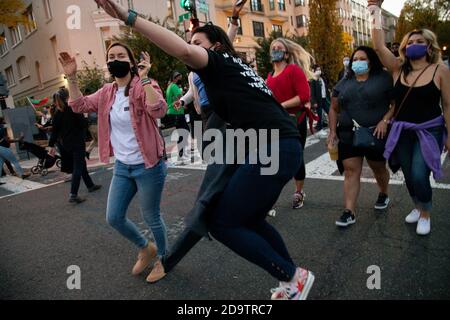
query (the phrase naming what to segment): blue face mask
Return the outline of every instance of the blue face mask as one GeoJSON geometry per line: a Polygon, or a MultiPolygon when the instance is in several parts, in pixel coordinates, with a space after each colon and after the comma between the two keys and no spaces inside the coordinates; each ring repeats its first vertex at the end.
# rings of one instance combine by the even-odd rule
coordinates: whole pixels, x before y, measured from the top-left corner
{"type": "Polygon", "coordinates": [[[352,69],[355,73],[357,75],[361,75],[365,74],[369,72],[369,68],[368,61],[353,61],[352,65],[352,69]]]}
{"type": "Polygon", "coordinates": [[[407,57],[412,60],[415,60],[420,59],[425,56],[426,56],[428,51],[428,47],[427,45],[417,44],[412,44],[406,48],[406,57],[407,57]]]}
{"type": "Polygon", "coordinates": [[[271,62],[279,62],[284,60],[285,52],[281,50],[272,50],[271,55],[271,62]]]}

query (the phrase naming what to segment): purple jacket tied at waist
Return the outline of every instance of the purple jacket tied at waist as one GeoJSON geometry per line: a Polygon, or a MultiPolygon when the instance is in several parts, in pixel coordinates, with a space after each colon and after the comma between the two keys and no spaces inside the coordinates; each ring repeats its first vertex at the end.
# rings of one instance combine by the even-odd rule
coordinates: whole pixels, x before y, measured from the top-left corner
{"type": "Polygon", "coordinates": [[[398,165],[393,152],[397,144],[403,130],[413,130],[417,134],[419,141],[422,154],[427,165],[433,173],[435,179],[439,179],[443,176],[440,157],[447,137],[447,133],[445,129],[445,121],[443,116],[440,116],[432,120],[418,124],[400,121],[393,121],[391,129],[385,147],[384,157],[389,160],[390,167],[398,165]],[[431,133],[426,130],[432,128],[441,126],[444,127],[443,139],[438,143],[431,133]]]}

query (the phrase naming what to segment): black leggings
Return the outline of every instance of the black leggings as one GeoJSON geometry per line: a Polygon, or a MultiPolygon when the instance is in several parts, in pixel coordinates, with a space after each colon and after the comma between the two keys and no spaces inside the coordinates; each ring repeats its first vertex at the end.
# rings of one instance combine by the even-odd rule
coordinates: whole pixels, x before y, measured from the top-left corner
{"type": "Polygon", "coordinates": [[[303,152],[302,153],[302,163],[299,170],[298,171],[294,177],[295,181],[301,181],[305,180],[306,176],[306,172],[304,158],[304,151],[306,143],[307,135],[307,116],[305,116],[305,117],[301,123],[297,125],[300,135],[300,140],[302,147],[303,152]]]}

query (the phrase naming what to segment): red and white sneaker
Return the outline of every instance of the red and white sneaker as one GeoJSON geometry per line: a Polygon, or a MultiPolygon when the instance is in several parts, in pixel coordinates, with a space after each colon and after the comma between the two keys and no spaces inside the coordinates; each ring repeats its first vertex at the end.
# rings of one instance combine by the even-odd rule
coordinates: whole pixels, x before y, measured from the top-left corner
{"type": "Polygon", "coordinates": [[[280,286],[271,290],[272,295],[270,300],[306,300],[315,280],[315,277],[313,273],[305,269],[297,268],[296,273],[292,281],[288,282],[280,282],[280,286]]]}

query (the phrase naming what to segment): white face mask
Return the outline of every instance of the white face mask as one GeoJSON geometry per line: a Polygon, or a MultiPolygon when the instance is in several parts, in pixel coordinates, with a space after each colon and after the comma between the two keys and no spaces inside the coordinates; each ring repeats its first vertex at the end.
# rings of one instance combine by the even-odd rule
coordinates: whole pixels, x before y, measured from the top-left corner
{"type": "Polygon", "coordinates": [[[344,60],[343,63],[345,67],[348,67],[350,63],[350,61],[348,60],[344,60]]]}
{"type": "Polygon", "coordinates": [[[320,77],[322,73],[321,70],[316,70],[318,71],[314,71],[316,72],[314,73],[316,77],[320,77]]]}

